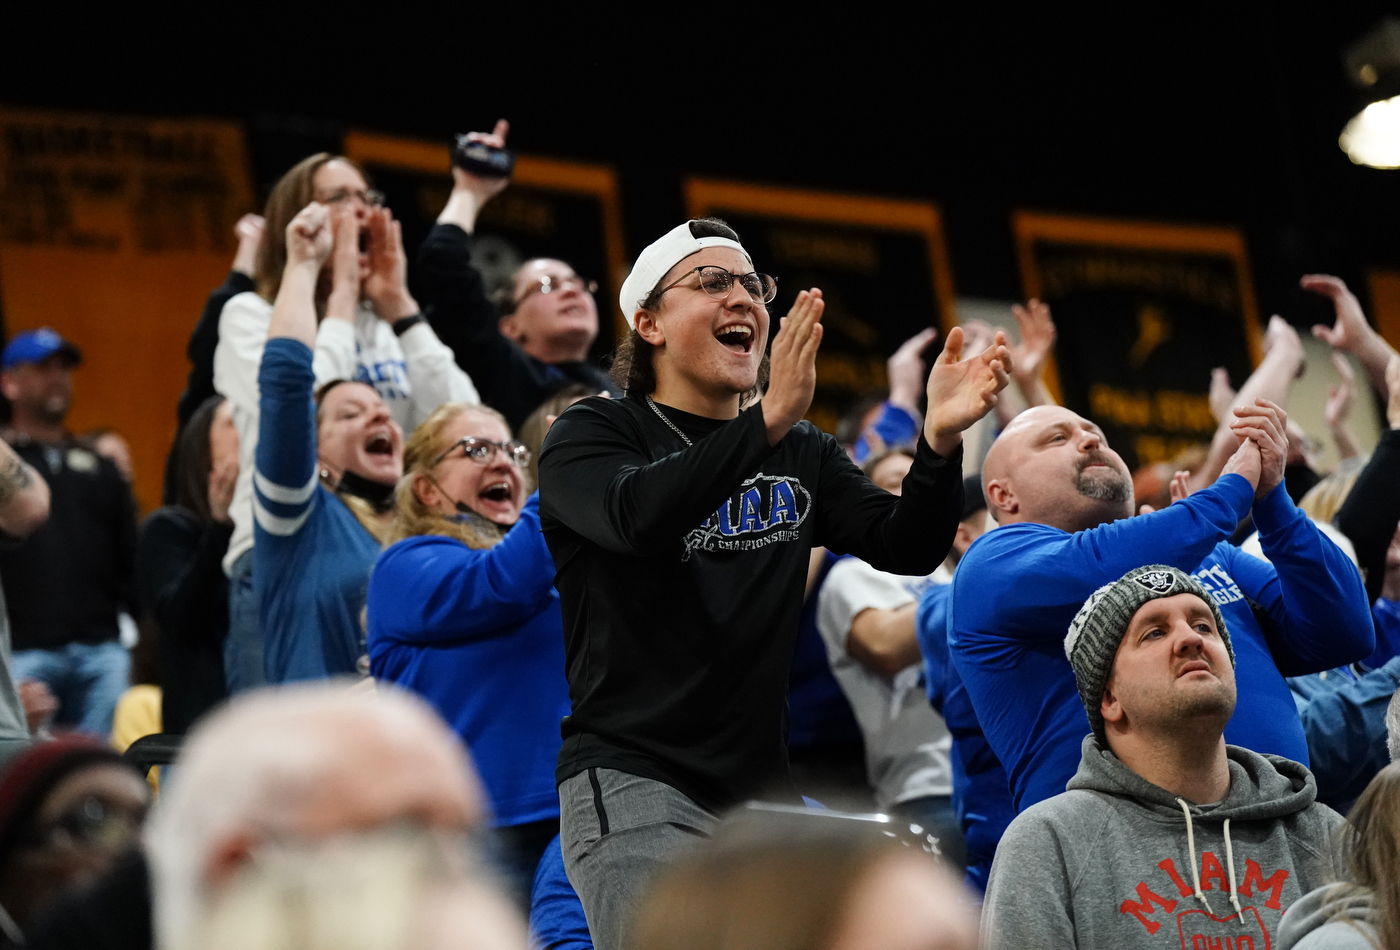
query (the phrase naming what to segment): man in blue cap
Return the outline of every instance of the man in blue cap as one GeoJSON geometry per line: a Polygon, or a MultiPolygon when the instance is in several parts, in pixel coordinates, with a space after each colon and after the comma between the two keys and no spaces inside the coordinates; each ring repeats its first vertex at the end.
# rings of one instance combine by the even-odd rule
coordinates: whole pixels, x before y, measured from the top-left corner
{"type": "Polygon", "coordinates": [[[18,334],[0,354],[0,389],[11,406],[11,420],[5,438],[14,451],[47,484],[50,494],[49,521],[21,543],[0,551],[0,574],[13,632],[12,671],[16,680],[43,681],[59,702],[56,722],[104,736],[110,732],[113,707],[129,680],[129,657],[119,642],[118,612],[123,609],[136,616],[135,577],[136,526],[134,498],[114,464],[81,445],[64,425],[72,397],[72,369],[82,361],[79,350],[48,327],[18,334]]]}

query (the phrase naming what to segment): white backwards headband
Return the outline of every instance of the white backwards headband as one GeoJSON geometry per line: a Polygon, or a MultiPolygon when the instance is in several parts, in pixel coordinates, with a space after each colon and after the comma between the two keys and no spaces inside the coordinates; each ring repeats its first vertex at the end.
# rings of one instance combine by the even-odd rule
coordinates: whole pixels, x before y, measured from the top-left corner
{"type": "Polygon", "coordinates": [[[751,257],[740,243],[726,238],[713,236],[697,237],[691,231],[692,220],[673,229],[643,250],[623,284],[619,296],[619,305],[630,327],[635,328],[635,312],[643,300],[669,270],[682,260],[707,247],[727,247],[740,251],[752,263],[751,257]]]}

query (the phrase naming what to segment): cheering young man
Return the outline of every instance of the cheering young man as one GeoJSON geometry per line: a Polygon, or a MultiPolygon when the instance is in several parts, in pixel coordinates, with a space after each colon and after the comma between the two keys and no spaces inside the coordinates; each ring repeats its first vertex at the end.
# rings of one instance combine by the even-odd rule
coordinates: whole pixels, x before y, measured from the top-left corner
{"type": "Polygon", "coordinates": [[[587,399],[565,412],[550,430],[540,461],[542,528],[557,565],[572,705],[560,757],[561,838],[568,874],[583,901],[596,947],[616,950],[649,877],[697,835],[707,835],[718,811],[757,792],[786,786],[785,691],[811,547],[854,553],[881,571],[926,575],[949,551],[962,509],[961,432],[987,412],[1008,380],[1010,357],[1001,334],[988,351],[960,363],[962,332],[953,329],[929,377],[927,415],[901,498],[872,485],[833,439],[802,420],[813,395],[823,304],[820,290],[802,291],[773,341],[771,369],[766,354],[774,280],[757,272],[735,233],[720,221],[704,219],[680,225],[643,251],[620,293],[632,329],[613,367],[628,393],[620,400],[587,399]],[[748,404],[767,374],[770,382],[760,404],[748,404]]]}

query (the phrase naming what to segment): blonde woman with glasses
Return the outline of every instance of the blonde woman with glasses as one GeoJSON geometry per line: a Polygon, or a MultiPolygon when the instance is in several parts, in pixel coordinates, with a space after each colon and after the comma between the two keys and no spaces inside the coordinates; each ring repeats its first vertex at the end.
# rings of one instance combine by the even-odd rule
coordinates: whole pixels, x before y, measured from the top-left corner
{"type": "Polygon", "coordinates": [[[405,475],[399,483],[389,541],[372,574],[368,598],[368,643],[372,675],[422,695],[461,736],[478,764],[491,801],[505,878],[522,905],[527,904],[534,872],[546,847],[558,832],[560,810],[553,772],[560,745],[560,721],[569,711],[559,599],[554,589],[554,564],[540,532],[537,495],[528,496],[530,448],[515,439],[501,414],[486,407],[447,403],[415,430],[405,448],[405,475]]]}

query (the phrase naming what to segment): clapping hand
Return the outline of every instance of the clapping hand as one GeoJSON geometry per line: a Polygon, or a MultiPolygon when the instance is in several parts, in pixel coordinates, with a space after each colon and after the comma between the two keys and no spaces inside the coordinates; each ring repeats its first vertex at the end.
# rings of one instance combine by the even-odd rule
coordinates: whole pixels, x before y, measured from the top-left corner
{"type": "Polygon", "coordinates": [[[1358,300],[1341,279],[1331,275],[1315,274],[1303,276],[1300,282],[1302,288],[1329,298],[1334,306],[1336,320],[1333,326],[1315,325],[1312,329],[1313,335],[1335,349],[1353,350],[1370,330],[1358,300]]]}
{"type": "Polygon", "coordinates": [[[769,444],[775,446],[807,411],[813,398],[816,378],[815,359],[824,331],[820,321],[825,305],[820,289],[799,292],[790,313],[781,319],[779,331],[774,338],[770,359],[770,384],[762,402],[762,410],[769,444]]]}
{"type": "MultiPolygon", "coordinates": [[[[1256,499],[1262,498],[1282,482],[1288,454],[1287,424],[1288,420],[1286,412],[1276,404],[1266,399],[1256,399],[1253,406],[1236,407],[1233,411],[1236,419],[1229,425],[1238,440],[1253,442],[1258,447],[1259,471],[1255,495],[1256,499]]],[[[1230,471],[1228,463],[1224,471],[1230,471]]]]}
{"type": "Polygon", "coordinates": [[[287,269],[307,266],[318,272],[330,253],[333,243],[329,209],[323,204],[312,202],[300,211],[286,227],[287,269]]]}
{"type": "Polygon", "coordinates": [[[1020,343],[1012,348],[1015,378],[1023,387],[1038,380],[1046,362],[1053,349],[1057,334],[1048,305],[1038,299],[1031,299],[1025,307],[1013,304],[1012,311],[1019,328],[1020,343]]]}
{"type": "Polygon", "coordinates": [[[1329,393],[1324,410],[1324,418],[1328,427],[1332,429],[1345,425],[1350,413],[1354,395],[1354,374],[1348,361],[1342,354],[1334,351],[1331,357],[1332,364],[1339,374],[1339,383],[1329,387],[1329,393]]]}
{"type": "Polygon", "coordinates": [[[961,433],[996,406],[998,393],[1007,386],[1014,363],[1004,331],[997,331],[990,345],[980,353],[961,361],[964,342],[963,328],[957,326],[949,333],[943,351],[934,363],[928,382],[928,409],[924,429],[925,439],[939,456],[949,457],[961,443],[961,433]]]}
{"type": "Polygon", "coordinates": [[[921,352],[938,337],[937,329],[928,327],[906,340],[887,361],[887,376],[889,384],[889,402],[913,413],[917,413],[926,378],[926,369],[921,352]]]}

